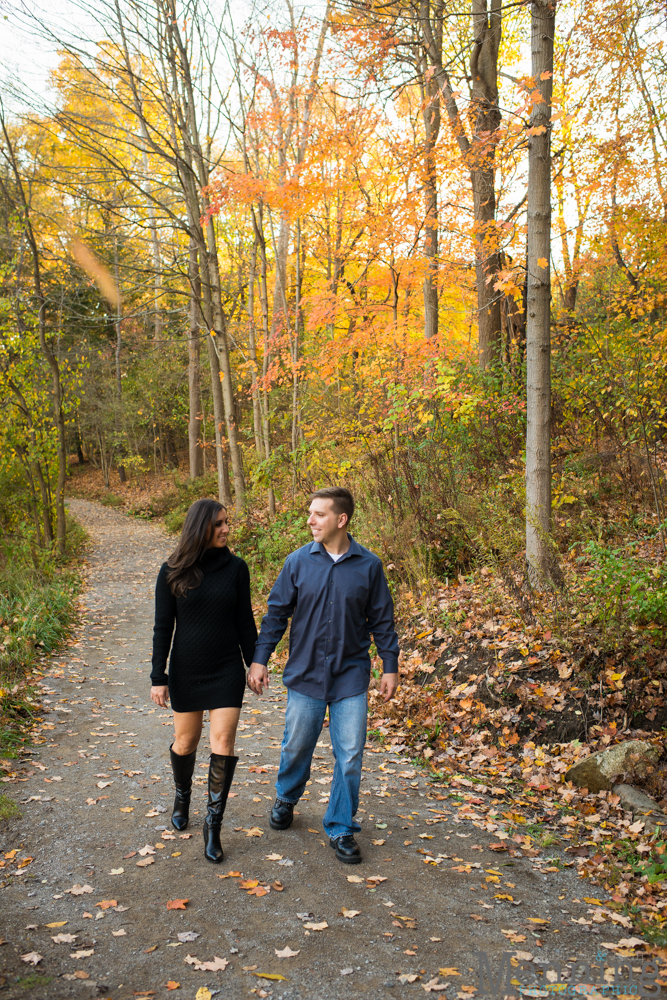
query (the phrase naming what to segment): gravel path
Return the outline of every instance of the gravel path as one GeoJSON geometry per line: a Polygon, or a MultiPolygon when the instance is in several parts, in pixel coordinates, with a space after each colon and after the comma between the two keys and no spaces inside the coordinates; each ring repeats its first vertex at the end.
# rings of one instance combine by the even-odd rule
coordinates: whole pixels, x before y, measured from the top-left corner
{"type": "Polygon", "coordinates": [[[0,998],[107,997],[122,1000],[148,995],[205,1000],[210,996],[318,1000],[422,996],[422,990],[464,1000],[477,992],[480,949],[498,970],[502,951],[521,950],[529,961],[593,961],[601,940],[614,941],[630,932],[591,921],[590,906],[577,898],[588,890],[571,869],[545,871],[544,861],[490,851],[493,835],[476,826],[475,797],[467,793],[469,818],[461,815],[464,791],[447,797],[403,757],[371,745],[367,750],[362,788],[363,865],[348,867],[338,864],[320,827],[333,765],[327,730],[319,743],[312,780],[291,830],[273,833],[267,823],[283,725],[285,690],[275,677],[268,699],[247,694],[238,739],[239,766],[222,833],[226,859],[218,868],[203,860],[200,827],[205,802],[206,738],[200,747],[190,832],[182,839],[168,825],[172,797],[168,752],[172,734],[170,716],[149,702],[149,683],[153,588],[157,570],[174,543],[159,527],[82,500],[70,500],[70,510],[91,534],[82,624],[66,654],[53,660],[44,679],[46,740],[2,787],[21,806],[22,819],[0,823],[0,843],[6,860],[0,876],[0,998]],[[187,900],[183,909],[168,909],[173,900],[187,900]],[[287,947],[294,957],[276,956],[287,947]]]}

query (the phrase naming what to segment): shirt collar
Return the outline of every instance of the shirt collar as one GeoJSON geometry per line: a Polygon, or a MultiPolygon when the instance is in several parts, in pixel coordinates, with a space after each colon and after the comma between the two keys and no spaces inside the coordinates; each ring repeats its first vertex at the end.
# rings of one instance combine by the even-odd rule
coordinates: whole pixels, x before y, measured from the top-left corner
{"type": "MultiPolygon", "coordinates": [[[[347,551],[341,558],[341,560],[353,555],[362,555],[362,548],[348,532],[348,538],[350,542],[350,545],[347,551]]],[[[313,541],[309,549],[309,553],[313,554],[317,552],[329,555],[323,544],[319,542],[313,541]]]]}

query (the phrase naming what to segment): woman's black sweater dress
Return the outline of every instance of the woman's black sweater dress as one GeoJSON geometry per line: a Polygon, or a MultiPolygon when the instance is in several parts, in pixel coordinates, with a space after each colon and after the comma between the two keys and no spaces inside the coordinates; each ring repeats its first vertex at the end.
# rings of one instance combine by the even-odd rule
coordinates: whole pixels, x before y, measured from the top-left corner
{"type": "Polygon", "coordinates": [[[225,548],[208,548],[198,564],[204,575],[200,586],[189,590],[186,597],[174,597],[166,578],[168,567],[166,563],[161,566],[156,585],[156,603],[151,680],[153,686],[168,685],[173,710],[177,712],[201,711],[227,707],[241,707],[246,679],[243,661],[249,666],[252,661],[257,634],[250,598],[250,578],[246,562],[225,548]],[[165,671],[170,648],[169,675],[165,671]]]}

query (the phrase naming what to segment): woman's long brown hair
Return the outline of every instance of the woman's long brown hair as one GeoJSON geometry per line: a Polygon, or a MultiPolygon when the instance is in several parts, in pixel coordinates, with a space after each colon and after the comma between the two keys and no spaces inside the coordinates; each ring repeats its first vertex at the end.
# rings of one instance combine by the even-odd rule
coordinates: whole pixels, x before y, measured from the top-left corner
{"type": "Polygon", "coordinates": [[[187,513],[178,545],[167,561],[168,568],[167,581],[175,597],[187,596],[187,591],[200,585],[204,576],[197,564],[210,544],[212,525],[219,512],[225,509],[218,501],[210,499],[200,499],[193,503],[187,513]]]}

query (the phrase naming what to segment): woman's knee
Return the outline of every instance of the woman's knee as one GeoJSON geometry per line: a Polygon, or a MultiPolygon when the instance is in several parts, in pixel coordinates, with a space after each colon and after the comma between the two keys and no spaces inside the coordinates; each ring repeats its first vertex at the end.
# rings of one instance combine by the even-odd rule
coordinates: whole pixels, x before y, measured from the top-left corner
{"type": "Polygon", "coordinates": [[[197,749],[199,741],[200,735],[193,735],[189,734],[175,737],[172,747],[174,753],[180,756],[189,755],[197,749]]]}

